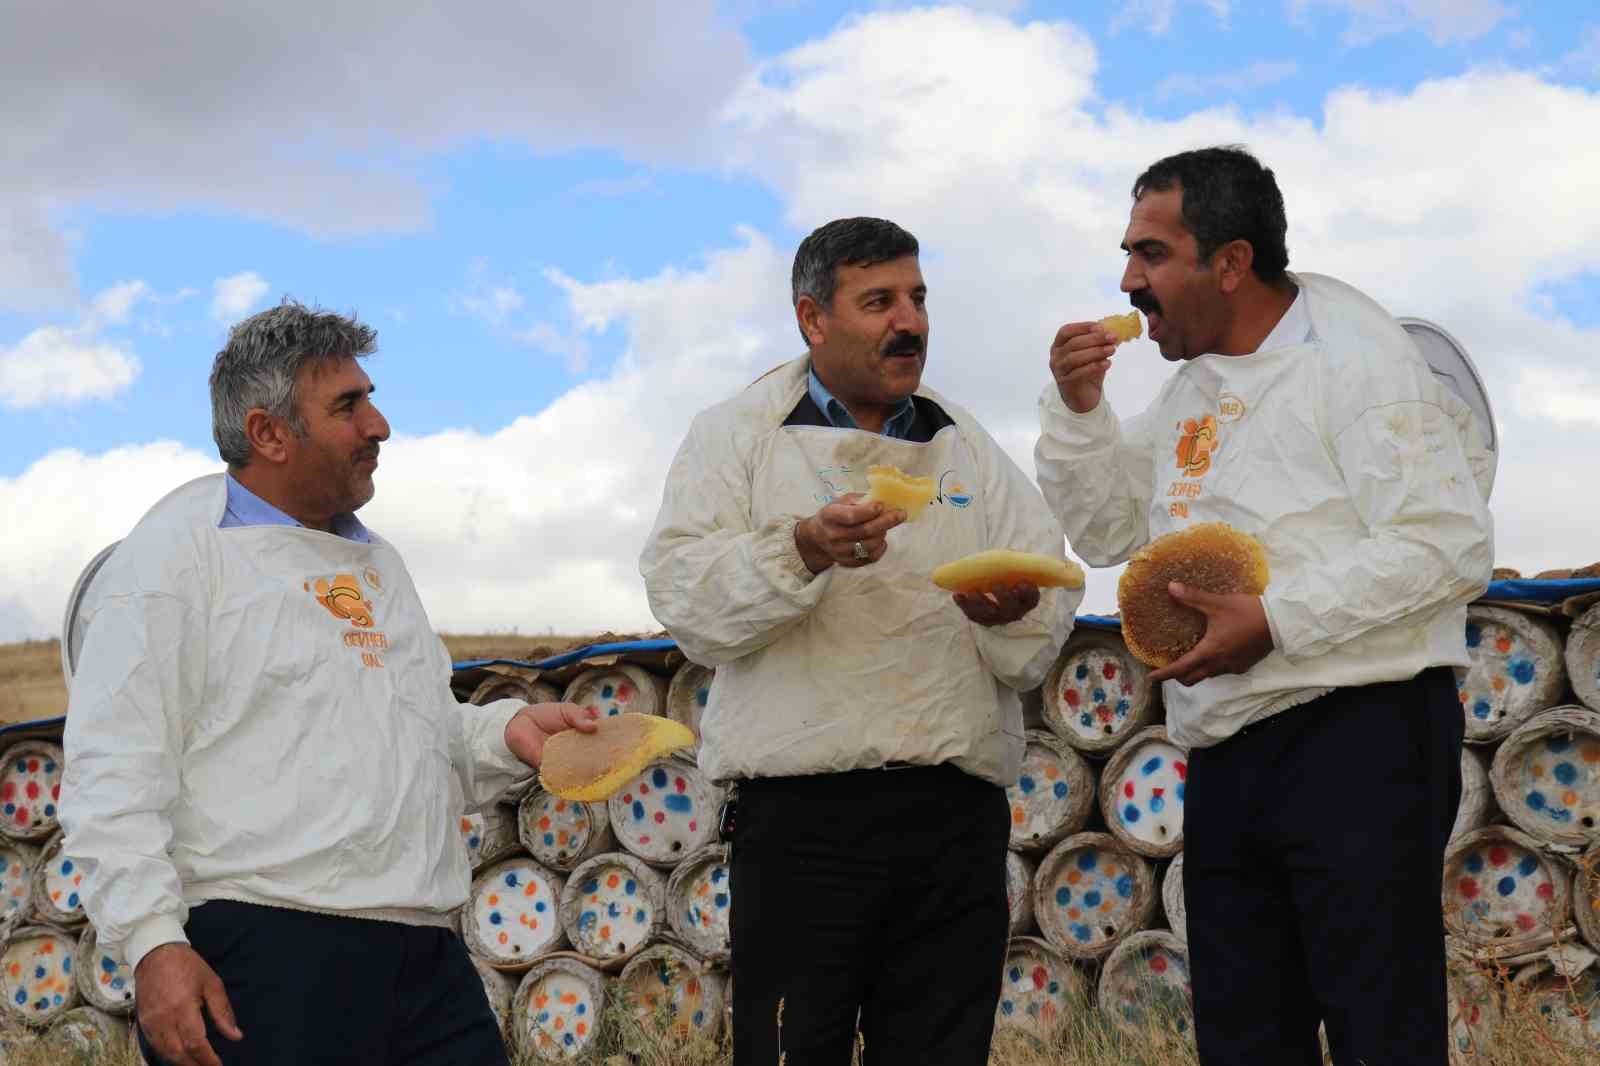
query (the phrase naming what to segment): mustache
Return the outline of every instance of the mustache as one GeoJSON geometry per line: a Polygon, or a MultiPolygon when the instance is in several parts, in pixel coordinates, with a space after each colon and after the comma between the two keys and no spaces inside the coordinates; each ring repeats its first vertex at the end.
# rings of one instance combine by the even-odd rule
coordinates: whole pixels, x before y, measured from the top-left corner
{"type": "Polygon", "coordinates": [[[1161,310],[1159,302],[1148,289],[1134,291],[1129,297],[1131,305],[1148,316],[1153,313],[1160,314],[1161,310]]]}
{"type": "Polygon", "coordinates": [[[882,354],[887,356],[902,355],[918,355],[924,353],[925,343],[921,336],[910,333],[899,333],[882,348],[882,354]]]}

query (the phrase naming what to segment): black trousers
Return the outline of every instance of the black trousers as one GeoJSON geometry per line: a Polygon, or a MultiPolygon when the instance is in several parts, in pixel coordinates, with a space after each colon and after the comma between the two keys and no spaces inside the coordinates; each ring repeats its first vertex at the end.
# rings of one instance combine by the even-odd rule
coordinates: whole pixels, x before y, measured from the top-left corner
{"type": "MultiPolygon", "coordinates": [[[[207,1016],[207,1038],[225,1066],[507,1066],[507,1056],[495,1019],[463,943],[448,929],[325,915],[226,901],[211,901],[192,909],[185,931],[193,947],[221,977],[244,1037],[236,1044],[220,1034],[207,1016]]],[[[140,1032],[140,1049],[151,1066],[164,1065],[140,1032]]]]}
{"type": "Polygon", "coordinates": [[[1460,759],[1464,724],[1451,670],[1437,667],[1408,681],[1342,689],[1267,720],[1214,747],[1191,752],[1186,798],[1184,883],[1198,1048],[1203,1066],[1320,1066],[1317,1025],[1324,1020],[1335,1064],[1345,1066],[1446,1066],[1447,1018],[1441,894],[1443,855],[1460,796],[1460,759]]]}
{"type": "Polygon", "coordinates": [[[730,868],[734,1066],[794,1066],[847,1066],[859,1023],[866,1064],[984,1066],[990,1045],[1008,932],[1005,880],[1008,810],[1003,789],[946,765],[740,782],[730,868]]]}

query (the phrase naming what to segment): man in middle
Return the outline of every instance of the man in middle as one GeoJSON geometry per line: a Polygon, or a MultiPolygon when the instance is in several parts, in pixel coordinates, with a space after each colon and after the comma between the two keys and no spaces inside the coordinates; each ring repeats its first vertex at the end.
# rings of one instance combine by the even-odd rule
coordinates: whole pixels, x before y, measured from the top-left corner
{"type": "Polygon", "coordinates": [[[810,351],[695,418],[669,472],[659,517],[639,563],[654,614],[692,661],[718,668],[702,723],[701,767],[712,779],[735,787],[731,864],[735,1066],[846,1066],[858,1026],[868,1062],[983,1066],[988,1054],[1007,935],[1005,860],[1010,822],[1004,789],[1018,779],[1024,744],[1020,692],[1039,685],[1069,634],[1082,591],[1009,585],[951,597],[929,579],[934,568],[975,551],[1003,548],[1063,557],[1063,535],[1037,488],[969,414],[921,386],[929,327],[916,238],[890,221],[854,217],[829,223],[805,238],[795,257],[792,292],[797,322],[810,351]],[[874,464],[933,479],[938,493],[915,518],[861,498],[874,464]]]}

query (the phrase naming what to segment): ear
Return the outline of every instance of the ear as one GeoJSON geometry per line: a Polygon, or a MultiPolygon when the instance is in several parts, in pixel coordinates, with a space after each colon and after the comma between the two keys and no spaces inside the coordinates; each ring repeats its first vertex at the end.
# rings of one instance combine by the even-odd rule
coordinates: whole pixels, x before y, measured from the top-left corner
{"type": "Polygon", "coordinates": [[[245,417],[245,432],[254,456],[268,463],[281,464],[287,461],[290,437],[294,435],[291,429],[283,420],[276,418],[262,408],[251,408],[245,417]]]}
{"type": "Polygon", "coordinates": [[[808,295],[802,295],[795,306],[797,324],[811,347],[815,347],[825,340],[825,328],[826,310],[814,299],[808,295]]]}
{"type": "Polygon", "coordinates": [[[1222,292],[1231,295],[1242,285],[1250,274],[1253,261],[1253,247],[1247,240],[1237,239],[1220,247],[1214,255],[1214,269],[1222,292]]]}

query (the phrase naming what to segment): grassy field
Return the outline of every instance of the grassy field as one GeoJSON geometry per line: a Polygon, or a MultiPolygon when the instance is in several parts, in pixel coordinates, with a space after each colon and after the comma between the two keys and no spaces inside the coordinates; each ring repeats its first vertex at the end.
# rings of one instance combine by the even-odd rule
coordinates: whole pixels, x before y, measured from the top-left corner
{"type": "MultiPolygon", "coordinates": [[[[0,644],[0,724],[56,717],[65,713],[67,697],[66,687],[60,664],[59,641],[50,640],[0,644]]],[[[598,638],[560,635],[524,635],[510,634],[442,635],[454,661],[499,658],[537,660],[589,641],[631,639],[643,635],[607,633],[598,638]]]]}

